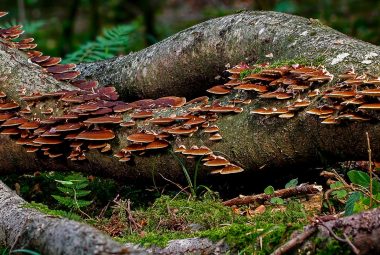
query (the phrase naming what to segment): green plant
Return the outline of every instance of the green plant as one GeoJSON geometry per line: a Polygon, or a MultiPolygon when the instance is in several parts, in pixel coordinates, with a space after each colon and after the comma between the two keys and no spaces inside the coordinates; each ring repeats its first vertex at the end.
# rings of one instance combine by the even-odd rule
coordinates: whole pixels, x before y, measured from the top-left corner
{"type": "MultiPolygon", "coordinates": [[[[43,27],[46,23],[44,20],[39,20],[35,21],[27,21],[21,25],[23,25],[23,31],[24,29],[26,33],[30,34],[34,34],[43,27]]],[[[0,27],[9,27],[13,26],[20,25],[20,22],[15,19],[12,19],[11,21],[3,23],[0,24],[0,27]]]]}
{"type": "Polygon", "coordinates": [[[139,29],[141,25],[139,21],[135,21],[128,24],[122,25],[117,26],[109,29],[104,30],[103,35],[96,38],[96,41],[88,42],[79,47],[79,49],[72,53],[67,55],[64,59],[63,63],[71,63],[88,62],[101,60],[113,57],[119,54],[125,54],[135,49],[139,43],[141,39],[141,34],[139,33],[139,29]]]}
{"type": "MultiPolygon", "coordinates": [[[[282,205],[285,203],[284,199],[275,196],[271,198],[270,201],[273,204],[282,205]]],[[[293,188],[297,186],[298,182],[298,178],[296,178],[291,180],[285,185],[285,187],[286,189],[291,188],[293,188]]],[[[268,186],[264,189],[264,193],[268,195],[273,195],[275,192],[275,190],[273,186],[268,186]]]]}
{"type": "Polygon", "coordinates": [[[64,196],[58,195],[52,195],[53,198],[57,200],[59,204],[71,210],[75,209],[83,213],[80,209],[90,205],[93,202],[88,200],[82,199],[89,195],[92,191],[84,189],[90,184],[87,178],[78,173],[74,173],[76,174],[69,175],[65,177],[61,180],[55,180],[57,183],[57,189],[62,192],[64,196]]]}
{"type": "MultiPolygon", "coordinates": [[[[200,169],[200,165],[202,162],[202,158],[204,157],[200,157],[197,161],[195,166],[193,178],[191,178],[189,169],[188,169],[183,161],[171,150],[169,150],[172,155],[177,161],[180,165],[185,176],[188,185],[187,187],[190,191],[191,195],[193,198],[197,198],[202,192],[202,191],[206,190],[209,194],[213,193],[207,186],[203,185],[198,185],[197,183],[197,179],[198,173],[200,169]]],[[[187,188],[183,189],[184,190],[187,188]]]]}

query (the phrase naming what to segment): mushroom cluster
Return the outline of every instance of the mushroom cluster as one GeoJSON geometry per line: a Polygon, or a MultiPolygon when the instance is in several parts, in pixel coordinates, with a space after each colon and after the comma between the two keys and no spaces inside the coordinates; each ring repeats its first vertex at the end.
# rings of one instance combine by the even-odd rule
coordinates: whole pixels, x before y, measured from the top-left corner
{"type": "MultiPolygon", "coordinates": [[[[118,94],[114,86],[100,87],[97,81],[80,80],[76,79],[80,72],[76,70],[75,64],[60,64],[61,59],[44,55],[34,49],[36,45],[31,38],[16,40],[23,32],[20,25],[9,28],[0,28],[0,43],[24,51],[32,63],[39,65],[44,73],[72,86],[72,90],[64,90],[44,93],[40,92],[27,93],[24,88],[19,89],[19,101],[14,100],[0,90],[0,134],[9,136],[15,140],[17,144],[24,146],[27,152],[43,155],[53,158],[66,158],[73,161],[87,159],[86,155],[89,150],[96,150],[116,158],[121,162],[131,161],[134,156],[149,155],[173,146],[173,151],[189,158],[202,157],[205,166],[211,168],[211,173],[227,174],[242,172],[242,168],[236,165],[204,145],[190,145],[188,149],[183,145],[178,144],[183,136],[201,135],[207,138],[206,144],[222,141],[221,129],[215,124],[221,114],[241,114],[255,98],[255,104],[269,100],[276,102],[274,107],[261,107],[249,110],[253,114],[290,119],[302,110],[307,114],[317,116],[325,124],[337,124],[342,121],[367,121],[374,117],[372,111],[380,108],[380,91],[378,87],[380,80],[366,75],[359,76],[352,70],[339,76],[340,81],[332,86],[322,89],[321,85],[329,82],[334,78],[328,71],[321,67],[304,66],[296,64],[273,67],[267,64],[251,66],[241,64],[227,70],[229,76],[224,84],[214,86],[207,90],[213,97],[202,96],[189,101],[182,97],[169,96],[156,99],[144,99],[132,102],[118,101],[118,94]]],[[[5,16],[6,12],[0,12],[0,17],[5,16]]]]}
{"type": "Polygon", "coordinates": [[[289,66],[272,67],[268,64],[257,65],[252,67],[244,64],[239,65],[227,70],[231,75],[228,82],[222,85],[215,86],[206,91],[210,93],[218,95],[223,95],[235,93],[235,91],[242,92],[248,92],[260,99],[264,100],[268,99],[272,100],[285,101],[281,107],[271,107],[273,108],[264,107],[253,109],[249,113],[270,116],[276,116],[287,119],[294,117],[298,111],[310,105],[312,98],[319,94],[319,90],[317,87],[332,80],[333,76],[323,68],[319,68],[307,66],[302,66],[297,64],[289,66]],[[243,73],[249,73],[245,77],[241,77],[243,73]]]}
{"type": "MultiPolygon", "coordinates": [[[[173,140],[181,136],[190,136],[202,130],[204,134],[209,135],[210,141],[217,141],[222,139],[217,126],[211,123],[216,121],[220,113],[240,113],[243,109],[236,106],[237,101],[227,105],[216,101],[210,103],[209,98],[205,96],[194,99],[188,102],[182,97],[169,96],[156,99],[144,99],[128,103],[118,100],[118,95],[114,87],[99,87],[98,81],[74,80],[80,73],[76,68],[75,64],[60,64],[61,59],[44,55],[33,49],[38,45],[33,43],[32,38],[15,41],[23,32],[20,25],[5,29],[0,29],[1,42],[8,46],[24,51],[31,62],[43,67],[42,72],[68,84],[72,85],[73,90],[64,90],[45,93],[35,92],[28,94],[24,88],[19,89],[19,101],[15,101],[8,97],[5,92],[0,92],[0,134],[7,135],[16,140],[17,144],[24,146],[27,152],[43,155],[53,158],[65,157],[71,161],[86,160],[86,153],[91,150],[97,150],[101,153],[112,155],[121,162],[130,161],[133,155],[142,155],[148,152],[155,152],[169,147],[173,140]],[[117,134],[125,135],[129,144],[116,152],[114,148],[118,148],[117,134]]],[[[204,160],[212,160],[217,158],[210,149],[204,146],[194,146],[179,152],[189,158],[199,156],[204,156],[204,160]]],[[[225,160],[224,164],[210,164],[205,166],[224,166],[218,172],[225,174],[244,170],[225,160]]],[[[0,16],[5,16],[6,12],[0,12],[0,16]]]]}

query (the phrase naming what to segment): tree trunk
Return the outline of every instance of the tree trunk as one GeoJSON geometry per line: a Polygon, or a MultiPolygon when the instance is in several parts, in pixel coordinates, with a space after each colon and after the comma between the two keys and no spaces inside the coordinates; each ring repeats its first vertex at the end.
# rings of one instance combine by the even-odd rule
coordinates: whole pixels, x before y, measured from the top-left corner
{"type": "MultiPolygon", "coordinates": [[[[127,94],[135,97],[146,96],[183,95],[194,96],[199,93],[205,94],[204,89],[209,85],[208,81],[219,74],[227,63],[234,64],[241,60],[256,60],[265,53],[273,52],[276,58],[310,57],[310,61],[321,55],[326,57],[325,63],[335,75],[349,66],[377,74],[378,58],[371,58],[372,64],[362,63],[369,53],[380,54],[379,47],[348,37],[322,25],[317,22],[294,16],[270,12],[245,12],[243,13],[212,20],[186,30],[140,52],[111,60],[79,66],[83,77],[97,78],[105,84],[114,84],[121,93],[122,98],[127,98],[127,94]],[[338,54],[350,54],[340,62],[338,54]],[[203,40],[193,37],[201,33],[203,40]],[[125,83],[129,78],[134,87],[125,83]]],[[[240,114],[228,114],[223,116],[215,123],[219,126],[223,140],[219,142],[211,142],[200,132],[192,137],[180,140],[186,145],[206,145],[213,151],[220,151],[225,153],[230,161],[244,168],[246,174],[272,169],[304,167],[324,162],[352,159],[364,159],[366,155],[366,146],[364,140],[364,132],[368,131],[373,141],[374,155],[380,155],[380,144],[377,140],[379,128],[379,124],[365,122],[331,126],[321,124],[315,117],[301,112],[295,118],[288,120],[269,118],[249,114],[249,110],[258,105],[268,107],[279,106],[278,102],[267,101],[253,97],[254,101],[240,114]]],[[[152,178],[152,168],[161,169],[173,180],[184,178],[179,164],[170,154],[164,153],[159,157],[135,157],[133,164],[121,163],[116,158],[100,156],[97,152],[90,151],[87,155],[88,161],[80,162],[61,159],[53,160],[25,153],[23,148],[15,144],[7,136],[0,136],[1,145],[0,174],[33,172],[42,169],[51,169],[52,164],[55,170],[72,170],[113,177],[124,177],[143,180],[152,178]]],[[[44,92],[70,88],[69,84],[59,83],[37,66],[31,65],[21,53],[1,43],[0,73],[2,78],[1,89],[10,97],[19,101],[16,88],[24,88],[30,92],[44,92]]],[[[137,129],[120,129],[115,129],[118,139],[114,139],[112,146],[115,153],[127,145],[126,135],[133,133],[137,129]]],[[[54,100],[44,105],[55,107],[54,100]]],[[[316,100],[309,108],[319,104],[321,100],[316,100]]],[[[33,109],[37,114],[40,109],[33,109]]],[[[202,170],[201,175],[208,173],[202,170]]]]}
{"type": "MultiPolygon", "coordinates": [[[[188,29],[142,51],[114,59],[79,66],[83,78],[97,78],[103,85],[110,84],[115,85],[123,99],[129,101],[133,98],[157,97],[171,95],[193,97],[202,94],[222,71],[226,63],[233,65],[241,61],[266,61],[265,54],[273,53],[275,59],[293,59],[299,57],[309,59],[311,63],[317,59],[324,58],[323,62],[330,72],[336,75],[353,66],[359,73],[365,71],[376,75],[379,71],[379,47],[351,38],[322,25],[317,21],[284,14],[269,12],[244,12],[239,14],[208,21],[188,29]]],[[[378,141],[380,130],[376,115],[372,122],[354,122],[342,125],[324,125],[316,118],[302,111],[290,120],[264,117],[249,114],[250,109],[264,106],[269,108],[282,106],[286,104],[251,96],[253,100],[251,104],[243,107],[243,112],[238,114],[223,114],[216,122],[224,139],[216,143],[208,140],[208,135],[198,131],[193,137],[178,138],[171,144],[185,144],[188,148],[192,145],[205,145],[218,154],[223,155],[231,162],[244,168],[245,172],[236,176],[240,180],[250,180],[249,175],[299,166],[304,167],[330,161],[364,159],[368,156],[364,133],[368,132],[372,140],[372,151],[375,156],[380,155],[380,142],[378,141]]],[[[133,157],[132,163],[119,162],[117,158],[91,150],[86,153],[86,161],[70,161],[65,157],[50,159],[38,154],[26,153],[24,148],[15,144],[15,140],[5,136],[0,136],[0,175],[31,172],[43,169],[62,171],[72,170],[116,178],[120,177],[144,181],[151,180],[156,171],[175,181],[184,179],[183,170],[177,160],[170,153],[162,152],[159,157],[151,157],[152,153],[133,157]]],[[[26,106],[19,98],[17,90],[24,89],[28,92],[48,92],[72,88],[69,84],[58,82],[38,66],[31,64],[23,53],[10,47],[7,42],[0,41],[0,90],[6,93],[8,97],[26,106]]],[[[128,144],[126,137],[145,127],[137,128],[111,128],[117,135],[112,141],[112,153],[117,153],[128,144]]],[[[57,108],[56,114],[62,114],[63,110],[57,106],[57,100],[47,100],[31,109],[36,116],[42,116],[40,106],[57,108]]],[[[319,97],[310,104],[309,109],[321,104],[323,98],[319,97]]],[[[13,207],[12,203],[3,205],[2,210],[10,211],[13,207]]],[[[207,178],[208,172],[205,167],[200,173],[200,177],[207,178]]],[[[0,198],[7,198],[7,190],[1,189],[0,198]]],[[[8,222],[0,218],[0,226],[6,228],[8,222]]],[[[178,112],[187,111],[184,107],[174,110],[178,112]]],[[[9,231],[4,239],[12,240],[9,231]]],[[[323,93],[330,84],[320,88],[323,93]]],[[[17,224],[21,227],[24,221],[20,220],[17,224]]],[[[67,152],[67,147],[63,147],[63,151],[67,152]]],[[[287,101],[295,102],[294,98],[287,101]]],[[[194,166],[194,159],[190,161],[194,166]]]]}
{"type": "Polygon", "coordinates": [[[75,254],[147,254],[144,252],[136,249],[123,247],[122,245],[114,241],[97,230],[84,224],[58,217],[45,215],[33,209],[25,208],[26,202],[7,187],[0,180],[0,244],[16,249],[29,249],[38,251],[42,254],[68,255],[75,254]]]}

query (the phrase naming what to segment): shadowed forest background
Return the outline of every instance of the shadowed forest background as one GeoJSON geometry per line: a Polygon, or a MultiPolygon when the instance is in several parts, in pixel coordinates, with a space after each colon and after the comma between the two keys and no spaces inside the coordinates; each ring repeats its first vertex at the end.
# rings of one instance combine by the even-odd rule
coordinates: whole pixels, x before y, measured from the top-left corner
{"type": "Polygon", "coordinates": [[[36,0],[4,0],[1,5],[2,9],[10,12],[9,18],[15,23],[22,23],[26,31],[34,36],[39,43],[39,47],[45,54],[63,57],[77,50],[82,45],[89,41],[93,41],[107,29],[122,25],[127,26],[128,40],[127,45],[119,49],[119,54],[125,54],[131,51],[137,51],[163,39],[177,32],[193,25],[209,19],[234,13],[244,10],[258,10],[283,12],[320,20],[324,24],[353,37],[378,45],[380,41],[380,17],[378,13],[380,6],[380,1],[334,0],[324,0],[320,1],[304,0],[300,1],[294,0],[194,0],[144,0],[138,1],[116,0],[103,1],[97,0],[76,0],[58,1],[36,0]]]}

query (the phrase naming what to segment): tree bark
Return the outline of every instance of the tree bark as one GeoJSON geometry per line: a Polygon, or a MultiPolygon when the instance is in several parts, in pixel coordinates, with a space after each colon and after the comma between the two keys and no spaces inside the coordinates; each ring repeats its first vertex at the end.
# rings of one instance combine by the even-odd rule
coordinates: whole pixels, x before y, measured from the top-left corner
{"type": "Polygon", "coordinates": [[[315,252],[316,248],[323,249],[328,245],[328,241],[339,239],[339,242],[348,244],[348,249],[352,249],[355,254],[378,254],[380,251],[380,245],[378,241],[378,237],[380,233],[380,208],[374,209],[350,216],[324,222],[319,222],[309,225],[304,228],[303,232],[294,236],[286,243],[272,253],[274,255],[289,254],[289,252],[296,249],[302,244],[304,245],[298,251],[305,253],[315,252]],[[314,242],[310,245],[309,241],[312,241],[319,238],[319,242],[314,242]]]}
{"type": "Polygon", "coordinates": [[[45,215],[33,209],[25,208],[26,202],[7,187],[0,180],[0,244],[16,249],[29,249],[40,252],[42,254],[68,255],[75,254],[147,254],[142,250],[124,247],[120,244],[114,241],[97,230],[84,224],[58,217],[45,215]]]}
{"type": "MultiPolygon", "coordinates": [[[[312,60],[321,55],[326,57],[325,64],[334,75],[350,66],[362,71],[378,73],[379,58],[374,58],[375,54],[380,54],[379,47],[350,38],[315,21],[290,15],[271,12],[245,12],[239,14],[211,20],[186,30],[140,52],[110,60],[84,65],[79,67],[85,77],[97,78],[105,84],[112,83],[117,87],[123,98],[129,98],[126,94],[139,97],[146,96],[184,95],[195,96],[198,92],[205,94],[204,89],[210,85],[205,81],[216,76],[224,67],[225,63],[235,63],[242,60],[256,60],[265,53],[273,52],[277,59],[287,59],[302,56],[312,60]],[[349,54],[344,58],[336,57],[345,53],[349,54]],[[201,32],[203,40],[195,38],[201,32]],[[129,78],[132,85],[125,85],[129,78]]],[[[213,151],[220,151],[225,153],[230,161],[243,167],[246,171],[242,175],[284,168],[305,167],[328,162],[343,160],[365,159],[367,155],[364,133],[368,131],[373,143],[373,155],[380,155],[380,144],[377,139],[380,127],[377,122],[364,122],[332,126],[321,124],[318,119],[301,111],[295,118],[289,120],[269,118],[248,114],[252,106],[279,107],[279,103],[253,97],[253,102],[240,114],[224,115],[215,123],[219,126],[223,140],[219,142],[211,142],[206,135],[200,132],[189,138],[184,138],[180,141],[189,147],[193,145],[206,145],[213,151]]],[[[24,149],[13,142],[6,136],[0,136],[1,145],[0,174],[33,172],[42,169],[51,169],[52,164],[55,170],[63,171],[72,170],[117,178],[122,177],[131,179],[152,180],[152,169],[165,169],[163,173],[173,180],[183,179],[183,172],[177,161],[169,153],[163,153],[158,157],[135,157],[133,164],[121,163],[115,158],[106,157],[96,152],[91,151],[87,154],[88,162],[75,162],[63,159],[54,160],[25,153],[24,149]]],[[[0,43],[0,74],[2,78],[0,89],[13,99],[19,100],[16,88],[24,88],[29,92],[45,92],[71,88],[69,84],[58,82],[38,67],[28,62],[24,54],[0,43]]],[[[136,132],[136,129],[120,129],[115,129],[117,136],[112,145],[114,153],[127,146],[126,135],[136,132]]],[[[316,100],[309,108],[319,104],[320,100],[316,100]]],[[[55,107],[54,100],[45,104],[55,107]]],[[[201,171],[201,177],[207,176],[207,171],[201,171]]],[[[33,109],[38,115],[40,109],[33,109]]]]}
{"type": "Polygon", "coordinates": [[[141,51],[127,55],[93,63],[82,63],[78,68],[82,73],[82,78],[89,78],[98,80],[103,85],[111,84],[116,86],[122,98],[126,100],[137,98],[153,98],[170,95],[183,96],[190,98],[203,95],[205,90],[213,83],[219,82],[214,79],[226,69],[226,64],[235,65],[241,62],[264,62],[285,59],[303,58],[310,60],[312,64],[316,59],[325,58],[324,65],[335,74],[353,67],[360,71],[368,71],[378,75],[380,68],[380,58],[372,57],[368,53],[376,53],[378,57],[380,53],[379,47],[350,37],[328,27],[316,20],[275,12],[253,12],[249,11],[214,19],[201,23],[176,34],[141,51]],[[264,56],[273,52],[273,59],[264,56]],[[339,54],[349,54],[340,60],[339,54]]]}

